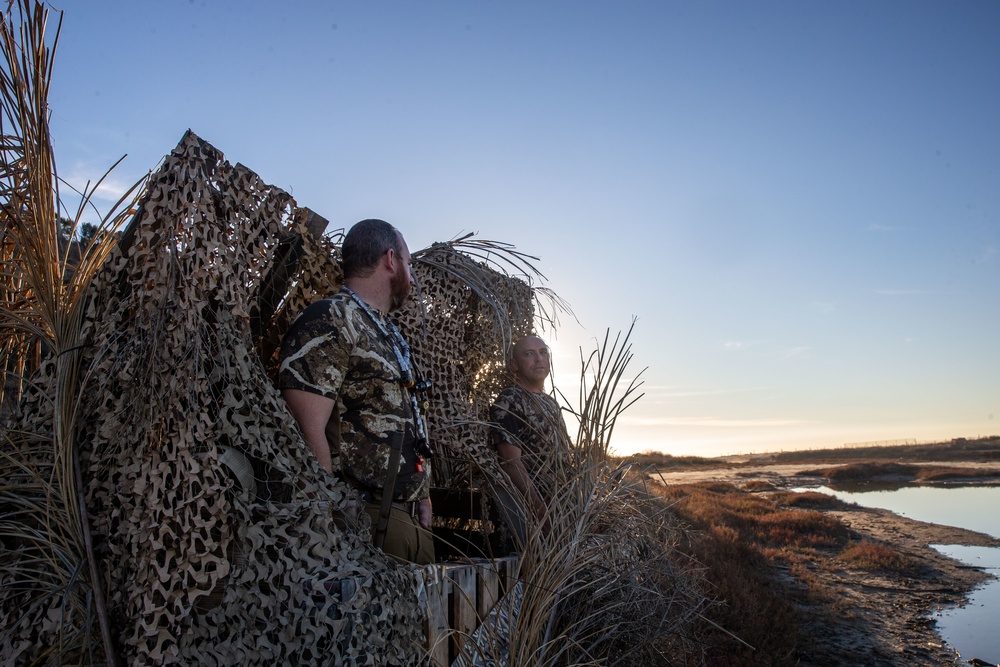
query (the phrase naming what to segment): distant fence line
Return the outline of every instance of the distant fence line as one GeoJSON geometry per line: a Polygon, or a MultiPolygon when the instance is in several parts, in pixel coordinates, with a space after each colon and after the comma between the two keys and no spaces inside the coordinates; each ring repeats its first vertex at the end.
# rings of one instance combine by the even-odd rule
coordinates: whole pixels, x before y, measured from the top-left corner
{"type": "Polygon", "coordinates": [[[919,442],[915,439],[897,439],[893,440],[887,440],[863,442],[846,443],[842,446],[845,448],[885,447],[908,445],[927,444],[930,441],[919,442]]]}

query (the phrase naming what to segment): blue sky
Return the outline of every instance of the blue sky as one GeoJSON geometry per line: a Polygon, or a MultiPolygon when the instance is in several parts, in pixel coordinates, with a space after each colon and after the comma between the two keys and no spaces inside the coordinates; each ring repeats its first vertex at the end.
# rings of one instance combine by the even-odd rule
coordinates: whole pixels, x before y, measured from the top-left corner
{"type": "Polygon", "coordinates": [[[418,248],[470,231],[537,256],[549,286],[571,303],[578,322],[566,317],[552,342],[559,388],[574,397],[581,346],[589,351],[606,330],[626,330],[635,316],[634,371],[644,368],[645,397],[628,412],[615,433],[617,450],[716,455],[911,438],[920,440],[1000,433],[1000,39],[1000,2],[982,1],[778,2],[445,1],[257,2],[67,0],[54,6],[66,10],[50,98],[55,149],[63,176],[76,183],[95,178],[125,153],[106,195],[154,167],[188,128],[342,228],[368,216],[388,219],[418,248]]]}

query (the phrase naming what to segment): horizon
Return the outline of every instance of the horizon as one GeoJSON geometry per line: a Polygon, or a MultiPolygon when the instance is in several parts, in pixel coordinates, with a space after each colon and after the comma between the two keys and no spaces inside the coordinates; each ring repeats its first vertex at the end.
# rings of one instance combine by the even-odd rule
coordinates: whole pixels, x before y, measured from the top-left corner
{"type": "Polygon", "coordinates": [[[935,440],[995,432],[1000,403],[1000,303],[1000,39],[1000,3],[978,0],[952,5],[927,0],[826,3],[653,2],[453,3],[297,3],[294,10],[255,0],[231,4],[67,0],[49,99],[53,142],[61,176],[78,188],[128,154],[98,193],[104,207],[170,152],[188,128],[331,222],[330,231],[375,216],[401,229],[413,251],[470,231],[536,257],[546,286],[568,301],[575,315],[563,314],[557,332],[541,332],[554,351],[555,383],[566,396],[577,396],[581,347],[588,354],[605,332],[627,331],[634,317],[632,376],[642,370],[644,397],[620,418],[611,444],[615,450],[719,455],[897,439],[935,440]]]}
{"type": "Polygon", "coordinates": [[[825,446],[729,453],[713,456],[706,456],[698,454],[671,454],[657,449],[632,452],[627,454],[614,452],[610,455],[619,458],[627,458],[633,455],[641,456],[648,455],[652,456],[659,455],[680,458],[733,459],[747,458],[752,460],[758,457],[774,456],[794,452],[817,452],[870,449],[890,449],[900,447],[913,447],[961,444],[967,442],[982,442],[1000,439],[1000,434],[973,436],[972,437],[958,436],[942,440],[935,439],[929,440],[902,439],[851,443],[846,443],[836,446],[825,446]]]}

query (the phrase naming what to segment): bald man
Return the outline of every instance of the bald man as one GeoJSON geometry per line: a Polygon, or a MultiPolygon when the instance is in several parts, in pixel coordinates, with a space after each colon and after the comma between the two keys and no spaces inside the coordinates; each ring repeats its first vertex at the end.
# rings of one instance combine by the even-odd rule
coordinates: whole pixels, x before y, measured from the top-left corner
{"type": "Polygon", "coordinates": [[[536,519],[544,519],[552,492],[552,471],[556,461],[569,449],[570,443],[565,423],[558,405],[554,399],[544,391],[545,380],[549,376],[551,365],[549,347],[538,336],[529,335],[518,340],[513,347],[509,367],[514,383],[502,391],[491,408],[492,440],[504,470],[524,498],[529,510],[536,519]]]}

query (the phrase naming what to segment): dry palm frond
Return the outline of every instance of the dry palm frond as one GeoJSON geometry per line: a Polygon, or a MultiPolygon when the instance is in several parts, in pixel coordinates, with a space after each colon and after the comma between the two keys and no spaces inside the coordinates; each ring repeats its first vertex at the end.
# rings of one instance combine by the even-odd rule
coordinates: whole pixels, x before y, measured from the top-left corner
{"type": "Polygon", "coordinates": [[[470,233],[448,242],[436,243],[426,249],[414,252],[413,260],[437,269],[465,285],[495,312],[493,320],[501,329],[500,335],[505,350],[512,343],[513,333],[507,324],[524,319],[525,313],[510,311],[521,305],[517,302],[507,303],[497,297],[494,285],[498,275],[510,279],[517,278],[522,279],[530,290],[536,312],[534,317],[542,328],[557,326],[560,312],[573,315],[569,305],[552,291],[543,287],[531,287],[534,281],[545,277],[532,262],[539,258],[518,251],[512,244],[475,238],[470,233]]]}
{"type": "MultiPolygon", "coordinates": [[[[84,508],[75,436],[79,401],[84,389],[78,351],[84,342],[81,330],[88,286],[113,246],[112,234],[127,213],[109,214],[101,220],[97,234],[82,247],[75,239],[95,188],[86,187],[74,219],[63,218],[55,162],[49,134],[47,99],[61,17],[51,44],[46,33],[48,13],[41,3],[24,0],[9,4],[0,27],[0,49],[5,57],[0,75],[0,133],[3,137],[0,162],[0,348],[5,354],[0,401],[4,418],[10,417],[15,403],[25,398],[35,406],[32,430],[6,429],[0,473],[5,498],[0,509],[6,571],[22,586],[4,587],[0,605],[8,635],[41,619],[59,617],[59,623],[50,623],[55,654],[35,656],[55,662],[74,660],[91,649],[92,609],[101,607],[102,589],[89,584],[97,579],[95,562],[87,562],[89,534],[84,508]],[[49,395],[33,397],[28,377],[41,371],[51,379],[49,395]],[[16,609],[28,609],[30,613],[14,618],[16,609]]],[[[105,631],[105,659],[112,661],[109,637],[105,631]]]]}
{"type": "MultiPolygon", "coordinates": [[[[67,514],[67,504],[53,497],[52,472],[52,440],[30,433],[8,431],[0,445],[0,539],[5,548],[0,553],[0,628],[0,651],[16,648],[20,642],[15,640],[36,632],[54,639],[49,649],[32,645],[27,655],[36,661],[62,664],[89,650],[92,611],[89,607],[85,570],[87,563],[73,529],[79,518],[67,514]]],[[[0,652],[1,657],[10,658],[14,656],[0,652]]]]}

